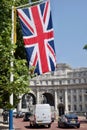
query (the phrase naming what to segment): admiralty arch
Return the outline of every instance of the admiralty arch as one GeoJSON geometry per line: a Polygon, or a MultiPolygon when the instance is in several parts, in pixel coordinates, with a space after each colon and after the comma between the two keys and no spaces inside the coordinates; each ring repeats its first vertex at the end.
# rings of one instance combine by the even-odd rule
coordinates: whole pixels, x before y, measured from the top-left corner
{"type": "Polygon", "coordinates": [[[52,110],[54,110],[58,115],[58,108],[61,106],[63,106],[66,113],[69,112],[82,113],[87,112],[87,67],[75,68],[74,69],[70,66],[67,64],[63,63],[61,64],[57,64],[56,70],[54,72],[50,72],[33,78],[33,79],[30,80],[30,84],[29,86],[31,90],[30,91],[30,92],[24,95],[20,96],[20,103],[18,104],[18,108],[22,111],[32,111],[34,105],[40,103],[49,103],[51,106],[52,110]]]}

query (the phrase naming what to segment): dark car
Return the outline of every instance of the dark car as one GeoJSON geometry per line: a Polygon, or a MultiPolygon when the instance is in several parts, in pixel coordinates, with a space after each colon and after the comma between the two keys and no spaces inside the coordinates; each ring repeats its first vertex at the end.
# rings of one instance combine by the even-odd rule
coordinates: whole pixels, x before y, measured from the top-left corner
{"type": "Polygon", "coordinates": [[[33,115],[32,114],[31,112],[26,112],[24,116],[23,121],[29,121],[29,117],[33,115]]]}
{"type": "Polygon", "coordinates": [[[64,114],[66,115],[62,115],[58,120],[58,125],[59,129],[61,127],[75,127],[80,128],[80,121],[78,120],[78,116],[75,114],[64,114]]]}
{"type": "Polygon", "coordinates": [[[24,114],[22,113],[24,112],[18,111],[15,117],[18,118],[23,118],[24,114]]]}

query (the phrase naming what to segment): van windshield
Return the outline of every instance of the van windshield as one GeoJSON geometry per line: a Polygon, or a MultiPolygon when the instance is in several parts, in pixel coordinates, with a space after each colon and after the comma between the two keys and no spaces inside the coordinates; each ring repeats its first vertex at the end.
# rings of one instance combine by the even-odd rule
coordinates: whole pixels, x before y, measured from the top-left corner
{"type": "Polygon", "coordinates": [[[47,113],[51,112],[50,109],[46,108],[38,108],[37,110],[36,108],[36,113],[40,113],[42,111],[44,113],[45,113],[49,112],[47,113]]]}

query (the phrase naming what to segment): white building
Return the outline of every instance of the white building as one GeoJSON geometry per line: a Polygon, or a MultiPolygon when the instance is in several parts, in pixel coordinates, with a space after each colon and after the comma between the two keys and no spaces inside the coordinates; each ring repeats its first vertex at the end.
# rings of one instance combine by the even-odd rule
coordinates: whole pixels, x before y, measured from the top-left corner
{"type": "Polygon", "coordinates": [[[56,112],[59,113],[58,109],[61,104],[63,104],[66,113],[69,112],[82,113],[87,112],[87,68],[78,68],[74,69],[69,66],[70,65],[64,64],[58,64],[56,70],[56,71],[48,73],[38,76],[34,78],[30,81],[30,86],[31,90],[28,94],[24,95],[21,96],[21,100],[19,104],[19,109],[23,111],[28,111],[33,109],[33,105],[34,105],[37,103],[49,103],[56,112]]]}

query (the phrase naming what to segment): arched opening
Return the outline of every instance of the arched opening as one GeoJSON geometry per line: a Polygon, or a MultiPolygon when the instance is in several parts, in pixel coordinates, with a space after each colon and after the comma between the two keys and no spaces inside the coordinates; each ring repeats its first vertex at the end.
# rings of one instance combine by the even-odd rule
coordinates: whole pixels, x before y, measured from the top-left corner
{"type": "Polygon", "coordinates": [[[35,96],[31,93],[26,93],[28,94],[24,94],[22,97],[22,108],[29,108],[31,106],[36,104],[36,100],[35,96]]]}
{"type": "Polygon", "coordinates": [[[52,106],[54,106],[54,98],[52,94],[48,93],[44,93],[43,96],[43,102],[41,103],[47,103],[51,105],[52,106]]]}

